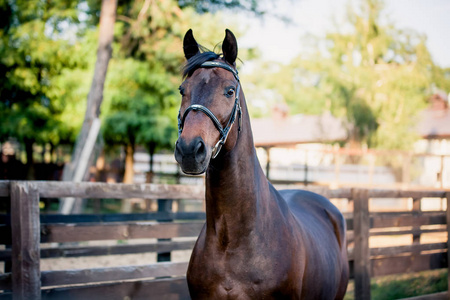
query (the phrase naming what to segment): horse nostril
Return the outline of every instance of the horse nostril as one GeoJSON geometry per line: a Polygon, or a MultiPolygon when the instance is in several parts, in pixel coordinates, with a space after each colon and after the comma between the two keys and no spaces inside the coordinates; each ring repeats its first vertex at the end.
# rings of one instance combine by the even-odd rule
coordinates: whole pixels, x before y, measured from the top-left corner
{"type": "Polygon", "coordinates": [[[182,140],[177,140],[175,147],[175,153],[174,151],[175,156],[175,160],[179,163],[181,164],[184,153],[183,149],[185,144],[182,140]]]}
{"type": "Polygon", "coordinates": [[[178,139],[175,144],[175,153],[181,153],[181,147],[178,139]]]}
{"type": "Polygon", "coordinates": [[[202,163],[205,160],[207,151],[206,150],[206,146],[202,139],[200,140],[196,146],[194,153],[196,162],[198,163],[202,163]]]}

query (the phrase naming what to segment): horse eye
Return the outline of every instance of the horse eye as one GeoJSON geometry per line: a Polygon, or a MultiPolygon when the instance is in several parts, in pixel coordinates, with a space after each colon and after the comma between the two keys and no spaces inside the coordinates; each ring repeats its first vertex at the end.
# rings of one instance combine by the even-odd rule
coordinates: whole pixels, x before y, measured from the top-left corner
{"type": "Polygon", "coordinates": [[[226,94],[227,97],[230,97],[234,95],[234,88],[232,88],[228,90],[226,94]]]}
{"type": "Polygon", "coordinates": [[[184,96],[184,88],[180,87],[179,86],[179,91],[182,96],[184,96]]]}

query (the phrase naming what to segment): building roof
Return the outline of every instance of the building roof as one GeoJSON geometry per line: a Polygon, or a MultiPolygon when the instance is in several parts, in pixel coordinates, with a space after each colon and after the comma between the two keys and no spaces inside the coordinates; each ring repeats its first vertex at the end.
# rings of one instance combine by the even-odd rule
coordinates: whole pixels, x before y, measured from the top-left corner
{"type": "Polygon", "coordinates": [[[251,119],[252,128],[255,146],[263,147],[284,146],[294,145],[304,143],[315,143],[326,142],[345,141],[348,137],[347,129],[343,121],[333,116],[329,112],[316,116],[313,115],[275,116],[271,118],[251,119]]]}
{"type": "Polygon", "coordinates": [[[430,139],[450,139],[450,109],[442,109],[438,110],[430,108],[422,112],[421,116],[420,121],[417,127],[418,132],[423,138],[430,139]]]}
{"type": "Polygon", "coordinates": [[[449,100],[447,95],[443,90],[436,89],[436,91],[428,100],[430,104],[429,108],[423,111],[420,116],[420,121],[417,126],[417,130],[421,137],[427,139],[450,139],[450,115],[449,100]]]}

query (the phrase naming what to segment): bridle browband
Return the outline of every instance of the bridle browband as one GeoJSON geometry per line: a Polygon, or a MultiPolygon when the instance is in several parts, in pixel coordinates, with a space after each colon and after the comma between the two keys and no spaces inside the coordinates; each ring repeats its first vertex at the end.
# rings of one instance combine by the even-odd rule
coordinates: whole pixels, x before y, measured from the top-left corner
{"type": "Polygon", "coordinates": [[[216,68],[216,67],[225,69],[233,74],[238,83],[235,93],[235,102],[229,119],[226,126],[222,128],[222,125],[216,116],[206,107],[202,105],[198,104],[193,104],[188,107],[185,111],[181,117],[181,110],[178,115],[178,132],[180,137],[183,130],[185,120],[187,116],[190,111],[199,111],[203,113],[209,117],[219,132],[220,136],[219,140],[214,147],[212,151],[212,159],[216,158],[227,139],[229,133],[234,123],[236,118],[236,114],[238,114],[238,130],[240,133],[241,123],[241,109],[239,101],[240,86],[240,82],[238,72],[232,68],[232,67],[225,63],[213,61],[208,61],[201,64],[198,68],[216,68]]]}

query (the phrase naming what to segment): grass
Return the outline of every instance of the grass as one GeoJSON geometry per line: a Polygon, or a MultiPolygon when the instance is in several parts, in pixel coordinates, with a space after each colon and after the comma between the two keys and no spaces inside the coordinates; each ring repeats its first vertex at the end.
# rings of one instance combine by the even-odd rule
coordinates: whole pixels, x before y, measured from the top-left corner
{"type": "MultiPolygon", "coordinates": [[[[418,273],[410,274],[393,275],[382,277],[371,279],[371,299],[376,300],[390,300],[399,299],[447,291],[447,270],[435,270],[431,271],[426,271],[418,273]]],[[[352,280],[349,284],[345,298],[345,300],[354,300],[354,284],[352,280]]]]}

